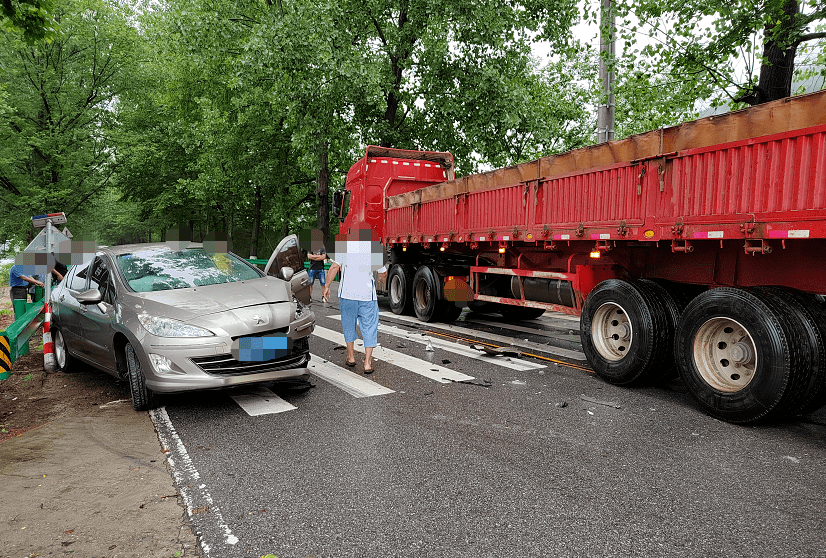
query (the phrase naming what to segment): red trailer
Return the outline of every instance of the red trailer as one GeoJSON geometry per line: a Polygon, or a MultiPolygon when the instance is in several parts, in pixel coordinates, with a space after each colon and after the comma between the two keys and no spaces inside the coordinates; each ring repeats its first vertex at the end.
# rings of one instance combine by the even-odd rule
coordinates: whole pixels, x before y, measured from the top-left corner
{"type": "Polygon", "coordinates": [[[388,294],[394,313],[413,311],[422,321],[455,320],[464,304],[477,311],[498,312],[512,319],[534,319],[548,309],[581,316],[581,340],[588,362],[604,380],[621,385],[656,381],[678,370],[690,392],[706,411],[724,420],[743,423],[809,412],[826,403],[826,311],[818,295],[826,292],[826,92],[787,99],[544,158],[505,169],[454,179],[452,155],[371,147],[348,173],[345,194],[335,201],[345,228],[370,225],[388,250],[388,272],[376,278],[379,290],[388,294]]]}

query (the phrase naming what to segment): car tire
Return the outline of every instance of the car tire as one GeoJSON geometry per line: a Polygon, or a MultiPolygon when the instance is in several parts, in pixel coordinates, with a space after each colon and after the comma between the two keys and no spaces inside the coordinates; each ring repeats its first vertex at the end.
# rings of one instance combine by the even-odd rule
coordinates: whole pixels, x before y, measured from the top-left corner
{"type": "Polygon", "coordinates": [[[136,411],[144,411],[153,408],[156,403],[156,398],[154,393],[146,387],[145,380],[139,360],[135,351],[131,344],[127,342],[124,348],[128,374],[127,378],[129,382],[133,409],[136,411]]]}
{"type": "Polygon", "coordinates": [[[436,321],[439,317],[440,299],[436,274],[429,266],[423,265],[418,268],[413,278],[411,294],[413,308],[418,319],[425,322],[431,322],[436,321]]]}
{"type": "Polygon", "coordinates": [[[61,330],[53,326],[51,330],[53,341],[54,353],[57,370],[66,373],[70,373],[76,370],[77,361],[69,352],[66,342],[61,330]]]}
{"type": "Polygon", "coordinates": [[[388,292],[392,313],[399,315],[412,313],[412,298],[411,289],[414,273],[410,265],[406,264],[397,264],[392,267],[388,276],[388,292]]]}
{"type": "Polygon", "coordinates": [[[673,328],[669,329],[668,312],[659,295],[647,283],[610,279],[599,284],[589,293],[582,310],[580,332],[583,350],[588,361],[599,376],[607,382],[617,385],[628,385],[647,382],[657,379],[670,367],[669,356],[672,350],[673,328]]]}
{"type": "Polygon", "coordinates": [[[675,356],[682,380],[691,395],[707,413],[719,419],[734,423],[746,424],[783,416],[798,399],[804,385],[800,377],[810,351],[793,315],[794,310],[780,299],[762,292],[730,287],[721,287],[705,292],[694,299],[683,312],[675,336],[675,356]]]}

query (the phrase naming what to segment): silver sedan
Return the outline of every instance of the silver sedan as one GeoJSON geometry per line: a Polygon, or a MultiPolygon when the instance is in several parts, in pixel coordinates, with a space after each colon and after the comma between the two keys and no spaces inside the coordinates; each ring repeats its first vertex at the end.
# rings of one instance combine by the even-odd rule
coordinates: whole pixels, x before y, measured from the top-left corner
{"type": "Polygon", "coordinates": [[[140,411],[154,406],[154,394],[218,388],[303,376],[308,373],[309,339],[316,319],[309,307],[310,284],[294,234],[282,240],[263,272],[232,253],[209,254],[199,244],[180,248],[163,243],[126,245],[102,248],[90,262],[74,267],[52,292],[53,342],[58,368],[68,371],[81,360],[130,383],[133,407],[140,411]]]}

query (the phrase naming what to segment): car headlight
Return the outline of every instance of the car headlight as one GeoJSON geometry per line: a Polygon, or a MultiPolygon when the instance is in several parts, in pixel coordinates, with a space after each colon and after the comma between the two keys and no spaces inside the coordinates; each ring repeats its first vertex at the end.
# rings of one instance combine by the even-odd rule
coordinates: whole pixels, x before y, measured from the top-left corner
{"type": "Polygon", "coordinates": [[[138,318],[142,326],[148,331],[154,335],[161,337],[199,337],[214,336],[214,333],[206,329],[190,325],[180,321],[168,318],[152,316],[145,314],[141,314],[138,318]]]}

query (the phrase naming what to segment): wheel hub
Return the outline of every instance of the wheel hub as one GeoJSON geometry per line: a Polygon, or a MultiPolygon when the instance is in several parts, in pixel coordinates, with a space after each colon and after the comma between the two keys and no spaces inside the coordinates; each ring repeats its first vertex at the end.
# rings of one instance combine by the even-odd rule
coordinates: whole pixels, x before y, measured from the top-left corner
{"type": "Polygon", "coordinates": [[[608,302],[601,305],[596,311],[592,320],[592,340],[596,349],[601,356],[607,360],[615,362],[623,359],[627,353],[633,340],[633,328],[626,312],[621,306],[613,302],[608,302]]]}
{"type": "Polygon", "coordinates": [[[754,341],[746,328],[735,320],[725,317],[711,318],[699,327],[694,340],[693,351],[694,361],[698,371],[707,384],[717,391],[728,393],[733,393],[743,389],[752,381],[757,365],[757,353],[754,341]]]}

